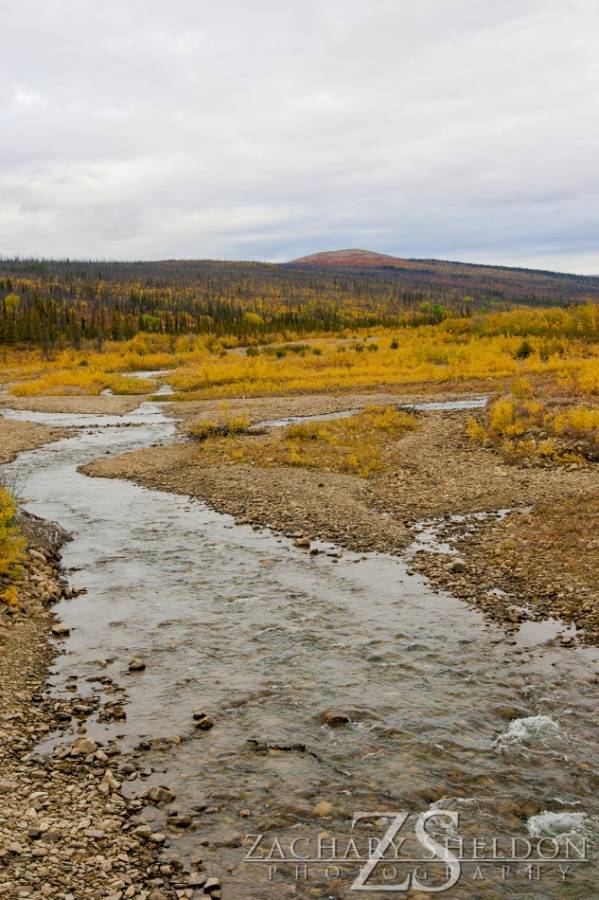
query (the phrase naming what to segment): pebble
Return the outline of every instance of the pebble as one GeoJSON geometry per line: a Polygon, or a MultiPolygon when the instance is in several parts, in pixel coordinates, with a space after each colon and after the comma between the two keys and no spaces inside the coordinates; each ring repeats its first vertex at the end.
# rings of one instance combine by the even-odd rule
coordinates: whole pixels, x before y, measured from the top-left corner
{"type": "Polygon", "coordinates": [[[146,664],[141,658],[135,657],[130,660],[128,667],[129,672],[138,672],[142,671],[146,669],[146,664]]]}
{"type": "Polygon", "coordinates": [[[202,730],[207,730],[211,729],[214,725],[213,720],[202,710],[195,710],[193,713],[193,718],[195,722],[195,727],[202,730]]]}
{"type": "Polygon", "coordinates": [[[72,745],[70,749],[71,755],[84,755],[86,756],[93,753],[97,750],[97,746],[96,741],[83,737],[77,739],[72,745]]]}
{"type": "Polygon", "coordinates": [[[8,793],[14,791],[18,785],[16,781],[0,780],[0,794],[4,793],[8,793]]]}
{"type": "Polygon", "coordinates": [[[175,798],[175,794],[169,789],[163,786],[155,786],[148,789],[144,796],[148,800],[152,803],[158,805],[172,802],[175,798]]]}
{"type": "Polygon", "coordinates": [[[322,800],[313,807],[313,813],[317,816],[322,818],[330,816],[333,810],[333,805],[328,801],[322,800]]]}

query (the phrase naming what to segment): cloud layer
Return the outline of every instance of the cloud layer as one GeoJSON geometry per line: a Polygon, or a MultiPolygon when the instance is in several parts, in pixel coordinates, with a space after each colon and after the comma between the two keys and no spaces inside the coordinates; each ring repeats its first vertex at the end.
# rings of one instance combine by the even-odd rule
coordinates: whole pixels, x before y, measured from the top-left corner
{"type": "Polygon", "coordinates": [[[430,256],[599,273],[599,7],[595,0],[509,0],[496,5],[480,0],[286,0],[220,0],[219,5],[202,0],[103,0],[23,0],[3,10],[3,51],[0,57],[0,254],[129,258],[197,257],[286,259],[320,249],[357,246],[408,256],[430,256]]]}

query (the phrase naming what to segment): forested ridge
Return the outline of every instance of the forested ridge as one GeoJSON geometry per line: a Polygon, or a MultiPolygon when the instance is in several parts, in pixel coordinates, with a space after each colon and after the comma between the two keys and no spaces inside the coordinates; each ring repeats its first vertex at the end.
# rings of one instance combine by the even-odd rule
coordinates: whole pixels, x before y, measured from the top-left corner
{"type": "Polygon", "coordinates": [[[539,306],[575,304],[599,299],[599,278],[433,261],[407,261],[412,267],[384,267],[368,270],[245,262],[168,260],[157,262],[136,262],[0,259],[0,342],[7,344],[39,344],[47,348],[64,345],[78,346],[81,342],[128,339],[141,331],[176,335],[186,333],[245,336],[289,332],[300,334],[379,325],[415,325],[438,322],[446,315],[468,315],[476,311],[500,310],[519,305],[539,306]]]}

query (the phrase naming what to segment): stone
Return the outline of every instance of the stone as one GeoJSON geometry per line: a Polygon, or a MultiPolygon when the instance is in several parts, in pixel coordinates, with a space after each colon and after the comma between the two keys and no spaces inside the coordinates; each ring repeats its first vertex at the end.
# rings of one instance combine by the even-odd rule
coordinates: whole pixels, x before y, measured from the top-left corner
{"type": "Polygon", "coordinates": [[[214,722],[210,718],[204,711],[200,710],[195,710],[193,713],[193,718],[195,722],[195,727],[202,730],[206,730],[210,729],[214,726],[214,722]]]}
{"type": "Polygon", "coordinates": [[[8,793],[16,790],[18,786],[16,781],[8,780],[0,780],[0,794],[4,793],[8,793]]]}
{"type": "Polygon", "coordinates": [[[294,543],[295,546],[301,549],[310,549],[311,545],[310,539],[306,537],[300,537],[295,540],[294,543]]]}
{"type": "Polygon", "coordinates": [[[146,669],[146,664],[141,658],[135,657],[130,660],[128,667],[129,672],[138,672],[142,671],[146,669]]]}
{"type": "Polygon", "coordinates": [[[46,556],[40,551],[34,549],[30,549],[29,554],[32,559],[45,565],[47,562],[46,556]]]}
{"type": "Polygon", "coordinates": [[[56,637],[65,637],[70,635],[70,627],[62,623],[58,623],[52,626],[51,631],[52,635],[56,637]]]}
{"type": "Polygon", "coordinates": [[[316,804],[313,810],[314,814],[319,817],[326,817],[330,816],[333,810],[333,805],[328,801],[323,800],[316,804]]]}
{"type": "Polygon", "coordinates": [[[338,709],[332,708],[324,711],[320,716],[320,721],[324,724],[330,727],[338,727],[342,725],[347,724],[351,721],[350,716],[345,712],[338,709]]]}
{"type": "Polygon", "coordinates": [[[97,746],[96,741],[83,737],[77,739],[70,748],[71,755],[82,755],[86,756],[93,753],[97,750],[97,746]]]}
{"type": "Polygon", "coordinates": [[[163,844],[166,840],[166,835],[162,832],[155,832],[148,837],[150,841],[156,844],[163,844]]]}
{"type": "Polygon", "coordinates": [[[168,816],[167,821],[169,826],[182,829],[190,827],[192,823],[192,819],[188,816],[179,814],[173,814],[168,816]]]}
{"type": "Polygon", "coordinates": [[[114,776],[110,769],[107,769],[98,789],[103,793],[106,793],[118,790],[120,786],[120,782],[114,776]]]}
{"type": "Polygon", "coordinates": [[[175,798],[175,794],[169,789],[163,786],[154,786],[147,791],[144,798],[157,805],[164,803],[171,803],[175,798]]]}

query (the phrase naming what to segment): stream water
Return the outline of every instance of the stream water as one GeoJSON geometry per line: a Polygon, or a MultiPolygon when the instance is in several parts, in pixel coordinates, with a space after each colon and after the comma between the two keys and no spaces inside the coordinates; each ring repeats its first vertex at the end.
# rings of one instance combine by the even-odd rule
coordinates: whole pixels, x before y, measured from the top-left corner
{"type": "MultiPolygon", "coordinates": [[[[463,399],[438,401],[431,400],[418,402],[401,404],[398,409],[425,411],[446,411],[474,409],[481,409],[485,407],[488,401],[488,396],[463,399]]],[[[312,421],[324,421],[348,418],[362,411],[360,406],[340,411],[303,416],[299,415],[257,422],[255,427],[284,427],[289,425],[312,421]]]]}
{"type": "MultiPolygon", "coordinates": [[[[352,897],[358,865],[350,858],[327,868],[319,862],[295,865],[244,861],[247,834],[265,834],[261,847],[271,848],[276,837],[284,853],[295,836],[312,859],[318,835],[344,849],[351,835],[352,817],[357,810],[375,814],[353,832],[356,838],[381,837],[389,823],[380,813],[403,810],[412,813],[403,831],[413,833],[413,816],[431,809],[460,812],[457,827],[441,816],[433,825],[444,834],[464,836],[466,857],[473,837],[530,840],[534,858],[544,837],[560,860],[579,851],[583,837],[593,845],[598,821],[597,651],[563,647],[542,629],[528,626],[513,639],[455,598],[435,591],[402,560],[376,554],[358,555],[321,545],[319,555],[310,555],[288,540],[242,526],[186,497],[148,489],[126,481],[89,478],[76,469],[97,457],[173,441],[174,426],[156,404],[146,403],[124,417],[6,412],[18,418],[77,426],[76,434],[22,455],[4,470],[30,511],[58,522],[73,534],[62,555],[75,587],[88,589],[86,595],[60,602],[56,612],[72,629],[52,673],[52,688],[59,696],[75,683],[80,693],[99,692],[103,701],[115,699],[89,678],[108,676],[126,688],[126,722],[88,721],[88,735],[130,750],[143,741],[178,736],[182,741],[162,750],[159,743],[143,755],[144,773],[126,784],[128,793],[141,793],[151,785],[167,784],[177,795],[172,807],[194,817],[193,828],[169,837],[169,850],[190,859],[197,852],[224,880],[225,898],[352,897]],[[191,711],[199,707],[215,722],[209,731],[195,729],[191,711]],[[146,661],[146,671],[129,675],[127,662],[135,655],[146,661]],[[335,728],[324,723],[331,708],[341,721],[335,728]]],[[[597,898],[597,866],[573,862],[564,882],[557,863],[547,860],[527,876],[530,860],[512,864],[512,875],[486,860],[479,868],[466,861],[461,880],[446,892],[451,897],[597,898]]],[[[405,879],[406,867],[384,874],[379,866],[368,883],[391,885],[405,879]]],[[[447,878],[438,865],[430,867],[428,889],[447,878]]],[[[163,812],[147,809],[146,818],[161,828],[163,812]]],[[[69,733],[53,740],[73,741],[69,733]]]]}

